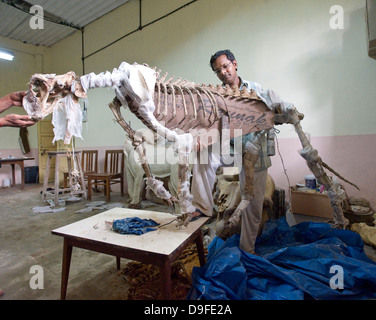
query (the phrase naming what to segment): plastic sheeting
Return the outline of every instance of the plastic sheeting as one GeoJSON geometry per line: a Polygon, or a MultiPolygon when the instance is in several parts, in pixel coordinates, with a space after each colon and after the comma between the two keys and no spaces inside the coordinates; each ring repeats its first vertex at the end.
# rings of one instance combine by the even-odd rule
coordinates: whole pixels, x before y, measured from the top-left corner
{"type": "Polygon", "coordinates": [[[239,235],[234,235],[225,242],[217,237],[211,242],[208,251],[207,263],[203,268],[194,267],[192,274],[193,287],[188,297],[190,299],[217,300],[243,300],[247,299],[261,300],[344,299],[376,299],[376,264],[365,255],[363,248],[364,244],[359,235],[349,230],[335,229],[326,223],[306,222],[290,227],[284,218],[267,222],[261,235],[256,242],[256,255],[249,254],[239,249],[239,235]]]}

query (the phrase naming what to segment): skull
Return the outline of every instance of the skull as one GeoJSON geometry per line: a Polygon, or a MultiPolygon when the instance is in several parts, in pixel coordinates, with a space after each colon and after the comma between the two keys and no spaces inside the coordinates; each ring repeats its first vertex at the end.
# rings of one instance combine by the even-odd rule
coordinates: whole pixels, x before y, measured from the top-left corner
{"type": "Polygon", "coordinates": [[[85,98],[86,94],[77,78],[76,74],[71,71],[63,75],[47,74],[34,74],[31,78],[29,85],[29,89],[23,100],[23,106],[29,116],[33,119],[39,120],[44,118],[51,113],[52,113],[59,100],[70,94],[72,94],[74,100],[78,103],[78,98],[85,98]]]}

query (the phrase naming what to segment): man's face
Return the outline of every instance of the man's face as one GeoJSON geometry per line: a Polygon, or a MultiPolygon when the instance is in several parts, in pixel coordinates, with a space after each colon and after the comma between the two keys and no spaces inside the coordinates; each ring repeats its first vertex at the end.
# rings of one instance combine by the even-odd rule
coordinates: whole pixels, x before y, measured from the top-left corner
{"type": "Polygon", "coordinates": [[[237,61],[235,60],[231,62],[227,57],[226,55],[221,55],[214,61],[213,65],[213,69],[218,78],[222,81],[223,84],[227,84],[231,86],[236,85],[236,81],[238,77],[236,70],[237,66],[237,61]]]}

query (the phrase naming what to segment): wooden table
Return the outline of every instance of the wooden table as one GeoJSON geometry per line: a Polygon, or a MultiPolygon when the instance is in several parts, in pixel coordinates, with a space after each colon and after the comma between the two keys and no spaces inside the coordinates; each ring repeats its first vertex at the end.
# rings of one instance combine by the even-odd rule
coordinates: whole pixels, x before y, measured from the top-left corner
{"type": "Polygon", "coordinates": [[[10,164],[12,168],[12,184],[13,188],[16,184],[15,181],[15,166],[16,164],[20,166],[21,170],[21,187],[23,190],[25,181],[24,172],[24,161],[29,160],[34,160],[34,157],[21,157],[19,158],[1,158],[0,161],[0,168],[2,164],[10,164]]]}
{"type": "Polygon", "coordinates": [[[172,288],[171,287],[171,264],[190,243],[195,242],[197,247],[201,267],[205,264],[205,256],[201,228],[208,219],[207,217],[202,217],[192,222],[187,226],[180,229],[176,227],[175,221],[156,230],[140,235],[124,235],[111,230],[106,221],[112,221],[129,217],[138,217],[142,219],[152,219],[162,225],[171,221],[177,217],[174,215],[153,211],[119,208],[115,208],[57,229],[52,230],[52,234],[64,237],[61,286],[61,300],[66,298],[68,279],[73,246],[110,255],[116,256],[117,266],[120,270],[120,258],[125,258],[142,262],[148,264],[152,264],[156,265],[160,268],[162,292],[165,299],[171,299],[172,288]]]}

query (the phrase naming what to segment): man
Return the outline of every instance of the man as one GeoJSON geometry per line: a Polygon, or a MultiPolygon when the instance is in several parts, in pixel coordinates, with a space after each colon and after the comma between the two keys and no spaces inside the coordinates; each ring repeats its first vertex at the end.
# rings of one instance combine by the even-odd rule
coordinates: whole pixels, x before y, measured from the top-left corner
{"type": "MultiPolygon", "coordinates": [[[[32,125],[36,123],[36,121],[29,119],[31,118],[27,115],[9,114],[4,117],[0,118],[0,127],[27,127],[32,125]]],[[[13,106],[22,106],[22,100],[26,93],[25,91],[21,91],[17,92],[13,92],[1,98],[0,99],[0,114],[4,111],[13,106]]],[[[0,289],[0,296],[4,295],[4,290],[0,289]]]]}
{"type": "MultiPolygon", "coordinates": [[[[271,161],[267,153],[267,148],[266,137],[263,135],[260,142],[261,146],[259,157],[255,165],[254,186],[253,196],[250,204],[241,218],[240,226],[234,232],[240,231],[240,241],[239,248],[249,253],[254,253],[254,246],[262,216],[263,204],[267,174],[267,170],[271,165],[271,161]]],[[[200,155],[198,155],[198,162],[193,167],[192,186],[193,204],[196,208],[195,216],[202,213],[208,216],[212,216],[212,211],[214,204],[212,193],[218,167],[222,164],[223,160],[211,152],[209,152],[208,161],[200,161],[200,155]]],[[[246,81],[239,77],[237,73],[238,64],[232,52],[228,50],[222,50],[215,53],[210,60],[210,64],[212,69],[222,83],[222,85],[236,86],[241,90],[245,87],[249,92],[252,88],[259,96],[263,91],[261,85],[255,82],[246,81]]],[[[243,150],[246,142],[254,137],[254,132],[243,136],[243,150]]],[[[245,185],[245,178],[243,168],[240,173],[240,182],[241,188],[245,185]]],[[[198,145],[198,149],[202,148],[198,145]]]]}
{"type": "MultiPolygon", "coordinates": [[[[27,127],[32,125],[36,123],[36,121],[30,119],[29,115],[9,114],[0,119],[0,127],[27,127]]],[[[26,93],[25,91],[21,91],[17,92],[13,92],[1,98],[0,99],[0,114],[4,111],[13,106],[22,106],[22,100],[26,93]]]]}

